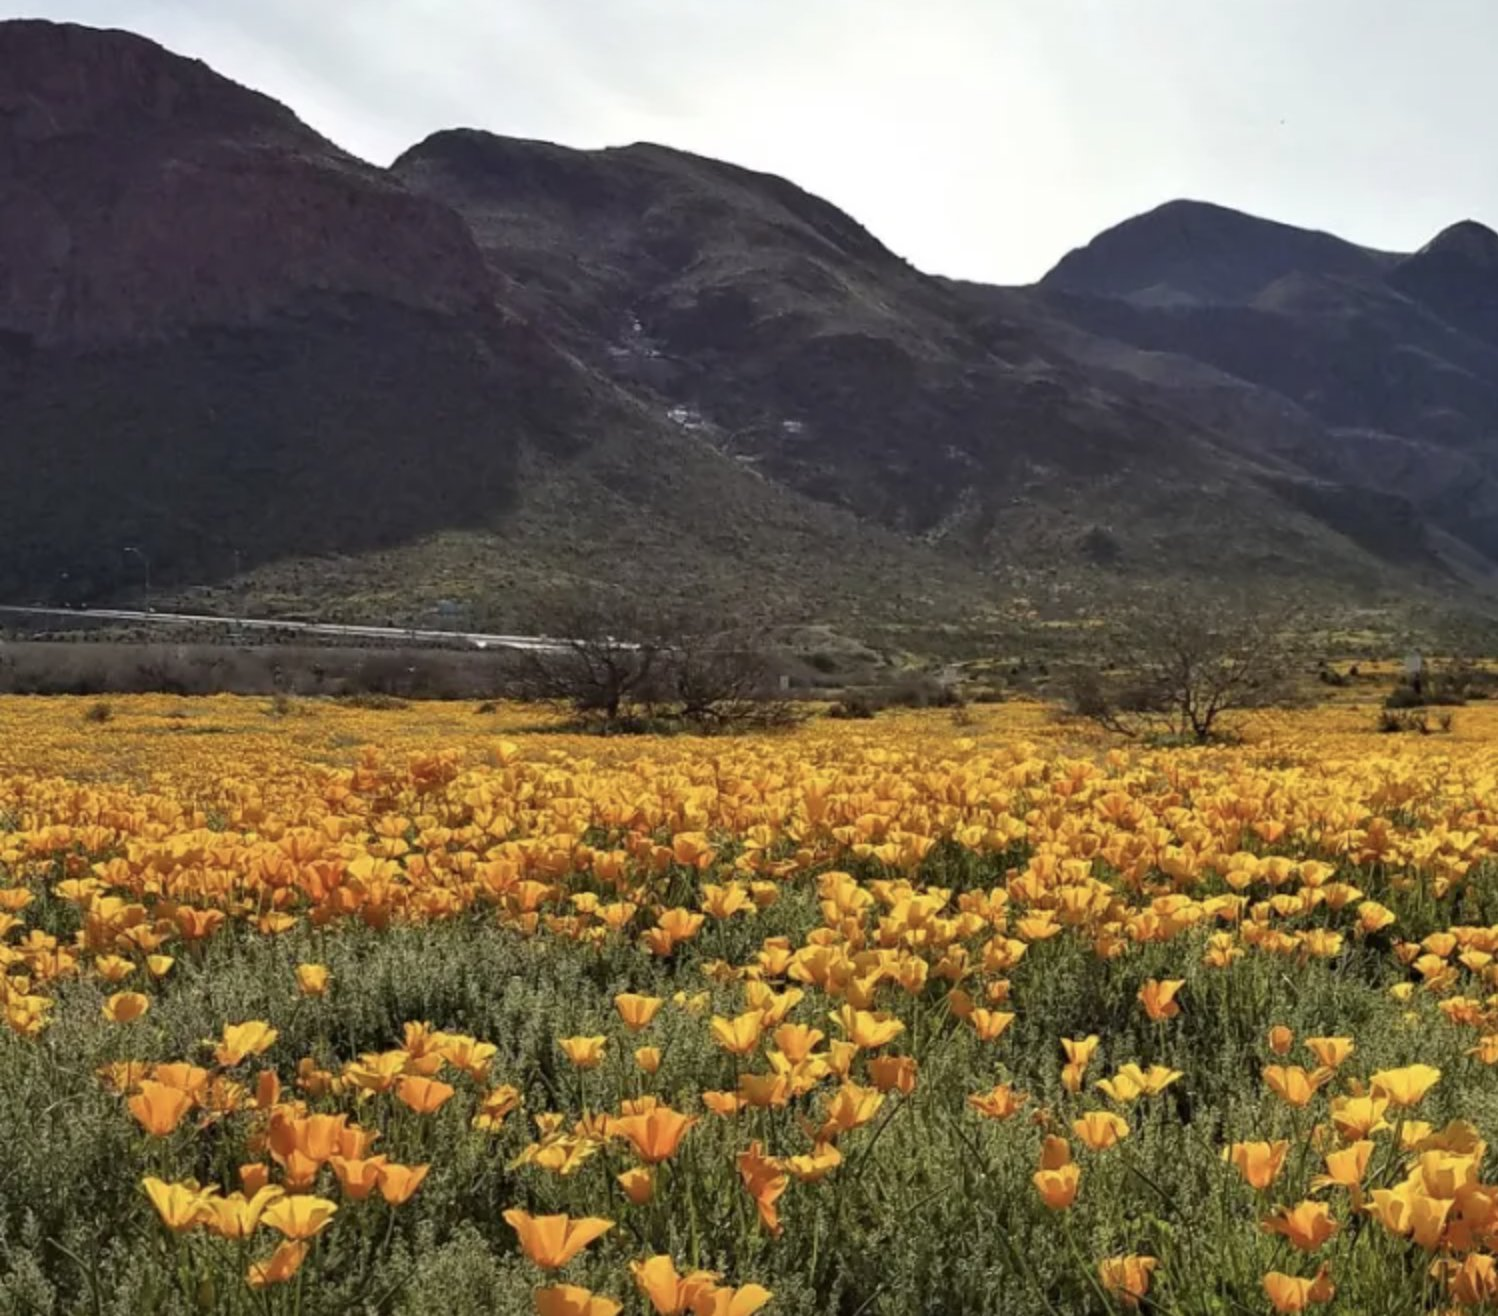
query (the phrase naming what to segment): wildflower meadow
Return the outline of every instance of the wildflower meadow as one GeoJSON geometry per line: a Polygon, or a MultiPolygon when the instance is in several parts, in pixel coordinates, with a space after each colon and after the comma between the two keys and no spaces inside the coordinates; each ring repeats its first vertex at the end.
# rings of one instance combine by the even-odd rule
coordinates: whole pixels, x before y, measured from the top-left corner
{"type": "Polygon", "coordinates": [[[1470,707],[1450,736],[1379,737],[1361,711],[1333,708],[1255,715],[1237,745],[1181,749],[1123,746],[1029,704],[905,713],[742,736],[596,737],[555,733],[533,710],[442,705],[370,710],[314,701],[135,697],[95,717],[82,699],[0,700],[0,1313],[394,1313],[678,1316],[1055,1316],[1136,1311],[1181,1316],[1305,1311],[1365,1316],[1488,1310],[1498,1304],[1498,1177],[1486,1154],[1498,1127],[1498,710],[1470,707]]]}

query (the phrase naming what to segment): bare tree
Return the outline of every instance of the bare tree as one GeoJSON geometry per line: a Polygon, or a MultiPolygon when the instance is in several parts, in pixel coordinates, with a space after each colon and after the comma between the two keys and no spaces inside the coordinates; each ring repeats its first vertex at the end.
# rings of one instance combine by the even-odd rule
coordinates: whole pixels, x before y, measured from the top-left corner
{"type": "Polygon", "coordinates": [[[617,722],[628,704],[652,704],[658,663],[667,643],[658,619],[646,616],[640,609],[624,605],[610,607],[565,605],[555,608],[546,628],[554,638],[552,647],[525,652],[520,666],[519,688],[524,697],[562,703],[583,714],[598,714],[610,723],[617,722]]]}
{"type": "Polygon", "coordinates": [[[633,603],[602,606],[558,608],[546,624],[556,646],[524,655],[519,690],[527,697],[563,703],[581,715],[597,717],[606,727],[620,728],[634,712],[651,719],[667,717],[709,729],[754,723],[766,725],[789,719],[789,705],[774,698],[775,679],[767,641],[752,630],[712,630],[697,616],[678,616],[633,603]]]}
{"type": "Polygon", "coordinates": [[[1120,734],[1206,742],[1222,731],[1226,715],[1283,702],[1291,694],[1299,628],[1283,608],[1246,599],[1173,597],[1167,600],[1123,609],[1107,623],[1099,646],[1100,660],[1073,672],[1070,693],[1072,710],[1120,734]]]}
{"type": "Polygon", "coordinates": [[[777,693],[778,676],[767,637],[752,630],[732,630],[714,633],[683,633],[668,651],[660,675],[664,693],[683,719],[705,727],[783,724],[792,719],[793,707],[777,693]]]}

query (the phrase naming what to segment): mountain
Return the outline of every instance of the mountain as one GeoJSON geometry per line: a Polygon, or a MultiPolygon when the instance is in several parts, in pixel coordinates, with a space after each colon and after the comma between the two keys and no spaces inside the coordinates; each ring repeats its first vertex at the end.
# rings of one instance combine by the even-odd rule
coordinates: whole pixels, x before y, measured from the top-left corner
{"type": "Polygon", "coordinates": [[[1044,572],[1125,561],[1149,571],[1297,574],[1314,557],[1329,577],[1369,584],[1382,572],[1361,547],[1308,508],[1325,484],[1267,454],[1231,451],[1210,427],[1130,391],[1119,391],[1065,355],[1042,325],[983,314],[960,289],[913,269],[845,215],[783,180],[649,144],[592,152],[459,130],[437,134],[397,159],[392,171],[414,190],[452,207],[467,220],[496,277],[538,318],[549,318],[577,355],[769,479],[987,568],[1015,563],[1044,572]]]}
{"type": "Polygon", "coordinates": [[[651,144],[588,152],[461,129],[436,133],[383,170],[349,156],[274,102],[128,33],[26,21],[0,23],[0,597],[138,598],[145,587],[238,606],[396,619],[455,604],[484,624],[535,622],[557,595],[584,588],[859,625],[978,625],[1007,608],[1081,606],[1124,583],[1273,581],[1330,600],[1489,591],[1498,558],[1498,340],[1493,331],[1496,235],[1476,224],[1456,225],[1417,254],[1386,253],[1213,206],[1177,201],[1106,232],[1030,289],[991,288],[925,276],[838,209],[782,179],[651,144]]]}
{"type": "Polygon", "coordinates": [[[1498,346],[1498,233],[1470,219],[1448,227],[1421,250],[1400,263],[1390,274],[1391,285],[1440,315],[1443,320],[1488,342],[1498,346]]]}
{"type": "Polygon", "coordinates": [[[561,430],[581,401],[523,332],[494,308],[479,255],[458,218],[320,139],[279,105],[134,36],[34,22],[0,23],[0,457],[0,586],[7,594],[70,574],[97,588],[138,569],[121,546],[140,547],[166,577],[198,575],[271,553],[358,549],[444,523],[461,523],[512,496],[517,443],[493,432],[494,413],[519,410],[518,428],[561,430]],[[422,458],[435,388],[448,400],[439,419],[448,460],[436,467],[422,458]],[[483,363],[484,341],[503,344],[501,372],[483,363]]]}
{"type": "Polygon", "coordinates": [[[1035,288],[1019,295],[1029,313],[1055,317],[1090,342],[1114,346],[1113,366],[1198,417],[1206,417],[1238,448],[1260,452],[1268,445],[1288,464],[1356,492],[1407,500],[1406,534],[1420,533],[1459,577],[1487,581],[1498,555],[1498,237],[1473,221],[1453,226],[1413,256],[1376,252],[1330,237],[1198,203],[1177,202],[1122,224],[1066,258],[1035,288]],[[1204,385],[1202,367],[1217,377],[1204,385]]]}
{"type": "Polygon", "coordinates": [[[158,591],[242,576],[287,604],[335,612],[343,604],[398,616],[438,598],[458,598],[486,616],[511,620],[580,582],[743,596],[758,590],[781,607],[847,611],[878,587],[885,611],[922,607],[921,596],[981,597],[966,569],[773,485],[658,415],[583,363],[508,297],[458,214],[326,142],[280,105],[130,34],[27,21],[0,23],[0,597],[100,599],[143,588],[147,561],[158,591]]]}
{"type": "Polygon", "coordinates": [[[1086,246],[1065,256],[1043,283],[1056,291],[1121,299],[1147,307],[1244,301],[1286,276],[1310,272],[1326,279],[1376,277],[1394,258],[1347,243],[1333,236],[1256,218],[1220,206],[1190,201],[1174,201],[1108,230],[1086,246]]]}

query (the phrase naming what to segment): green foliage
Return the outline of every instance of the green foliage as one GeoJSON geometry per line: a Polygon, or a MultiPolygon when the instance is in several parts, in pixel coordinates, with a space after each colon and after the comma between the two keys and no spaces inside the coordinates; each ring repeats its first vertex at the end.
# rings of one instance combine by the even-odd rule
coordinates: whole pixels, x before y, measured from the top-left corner
{"type": "MultiPolygon", "coordinates": [[[[1104,1312],[1083,1259],[1137,1250],[1159,1256],[1158,1312],[1262,1311],[1259,1275],[1285,1259],[1275,1242],[1243,1227],[1259,1207],[1217,1153],[1232,1138],[1290,1136],[1298,1117],[1262,1091],[1265,1030],[1281,1022],[1300,1035],[1354,1033],[1360,1072],[1420,1059],[1447,1075],[1420,1113],[1435,1123],[1459,1114],[1498,1137],[1498,1099],[1455,1030],[1427,1002],[1407,1009],[1390,998],[1391,960],[1362,950],[1291,968],[1257,953],[1218,970],[1200,963],[1205,932],[1103,959],[1069,936],[1036,942],[1011,975],[1020,1016],[999,1044],[982,1043],[946,1011],[938,981],[900,1005],[922,1073],[910,1097],[891,1096],[879,1119],[845,1139],[845,1165],[823,1185],[793,1185],[782,1203],[785,1235],[774,1241],[756,1227],[732,1166],[742,1136],[710,1116],[691,1133],[665,1179],[666,1194],[691,1193],[692,1204],[616,1230],[570,1265],[565,1278],[624,1297],[629,1259],[657,1250],[774,1289],[776,1313],[973,1313],[1006,1316],[1104,1312]],[[1057,1037],[1102,1037],[1088,1081],[1129,1060],[1181,1069],[1180,1083],[1128,1110],[1134,1133],[1111,1153],[1083,1153],[1084,1191],[1064,1220],[1044,1209],[1028,1181],[1036,1155],[1028,1114],[1079,1108],[1060,1087],[1057,1037]],[[1182,1016],[1163,1025],[1147,1020],[1135,997],[1144,978],[1185,976],[1182,1016]],[[1002,1079],[1031,1096],[1022,1116],[1001,1123],[977,1119],[964,1099],[1002,1079]]],[[[276,940],[230,929],[179,961],[158,1004],[136,1024],[117,1026],[102,1019],[98,984],[64,985],[53,1026],[34,1041],[0,1035],[0,1125],[9,1135],[0,1184],[0,1312],[255,1311],[243,1289],[189,1290],[138,1182],[159,1166],[229,1186],[246,1148],[234,1138],[184,1134],[163,1148],[144,1137],[94,1075],[109,1060],[204,1058],[204,1043],[228,1021],[267,1017],[281,1032],[267,1059],[288,1075],[304,1054],[332,1063],[398,1043],[403,1023],[416,1019],[495,1042],[494,1078],[522,1084],[527,1111],[599,1109],[629,1079],[611,996],[624,989],[664,994],[708,988],[698,968],[709,957],[742,962],[765,935],[804,934],[818,916],[809,886],[796,883],[760,918],[710,926],[695,945],[663,961],[614,942],[601,949],[523,939],[478,918],[377,931],[352,926],[331,937],[302,928],[276,940]],[[556,1037],[608,1032],[613,1055],[604,1070],[580,1076],[558,1056],[556,1037]],[[292,969],[308,958],[330,965],[334,987],[323,1000],[297,996],[292,969]]],[[[509,1166],[532,1133],[519,1113],[495,1136],[470,1129],[468,1105],[456,1100],[429,1120],[395,1120],[386,1151],[434,1169],[413,1202],[380,1218],[380,1246],[330,1259],[299,1299],[304,1313],[522,1312],[536,1279],[500,1215],[509,1206],[596,1214],[618,1166],[605,1154],[567,1180],[509,1166]]],[[[711,1045],[704,1018],[668,1006],[650,1033],[666,1057],[653,1089],[688,1110],[703,1087],[732,1087],[734,1062],[711,1045]]],[[[1335,1311],[1407,1311],[1378,1295],[1413,1293],[1401,1252],[1368,1249],[1337,1277],[1347,1300],[1335,1311]]],[[[995,881],[1013,855],[982,861],[939,848],[928,858],[928,879],[962,889],[995,881]]],[[[793,1142],[788,1115],[767,1115],[756,1132],[779,1150],[793,1142]]],[[[1422,895],[1400,896],[1401,926],[1421,926],[1422,895]]],[[[712,986],[712,1009],[735,1012],[738,992],[712,986]]],[[[66,910],[44,910],[38,921],[65,930],[66,910]]],[[[1082,1107],[1108,1104],[1088,1089],[1082,1107]]]]}

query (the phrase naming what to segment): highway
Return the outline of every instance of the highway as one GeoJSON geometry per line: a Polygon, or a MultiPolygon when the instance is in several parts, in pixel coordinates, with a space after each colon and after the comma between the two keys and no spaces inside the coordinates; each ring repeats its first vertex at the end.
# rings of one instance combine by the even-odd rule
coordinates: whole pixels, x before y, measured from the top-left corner
{"type": "Polygon", "coordinates": [[[46,619],[66,620],[74,625],[84,622],[109,622],[158,626],[220,627],[232,632],[275,632],[314,636],[403,642],[413,644],[466,644],[474,648],[555,652],[566,648],[563,642],[544,637],[381,626],[124,610],[107,608],[67,609],[34,607],[0,606],[0,625],[10,616],[34,623],[46,619]]]}

